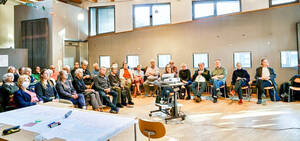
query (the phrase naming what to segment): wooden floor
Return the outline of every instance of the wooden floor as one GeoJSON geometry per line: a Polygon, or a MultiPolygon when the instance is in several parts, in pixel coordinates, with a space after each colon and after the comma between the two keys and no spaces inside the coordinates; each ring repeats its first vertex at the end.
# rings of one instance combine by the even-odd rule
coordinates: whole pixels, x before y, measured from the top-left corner
{"type": "MultiPolygon", "coordinates": [[[[199,103],[196,103],[192,100],[179,100],[179,103],[183,104],[181,111],[185,113],[187,116],[186,121],[176,120],[169,121],[167,125],[165,124],[167,132],[166,137],[158,140],[163,141],[239,141],[300,141],[300,102],[287,103],[283,102],[278,102],[274,103],[268,100],[265,105],[256,105],[256,99],[253,98],[250,102],[246,101],[241,105],[237,105],[237,101],[232,102],[232,100],[220,100],[215,104],[208,100],[205,100],[199,103]]],[[[155,110],[154,101],[153,97],[138,97],[134,99],[135,104],[134,108],[124,108],[120,109],[119,115],[147,119],[164,122],[162,114],[157,114],[150,118],[148,115],[151,110],[155,110]]],[[[111,139],[111,141],[134,141],[134,128],[132,127],[111,139]]],[[[140,132],[137,127],[137,141],[143,141],[147,140],[140,132]]]]}

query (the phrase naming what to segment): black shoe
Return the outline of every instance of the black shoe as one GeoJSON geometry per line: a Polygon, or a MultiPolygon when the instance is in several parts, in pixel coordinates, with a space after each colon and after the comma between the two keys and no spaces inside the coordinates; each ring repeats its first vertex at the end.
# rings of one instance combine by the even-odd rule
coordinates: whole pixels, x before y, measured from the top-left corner
{"type": "Polygon", "coordinates": [[[127,103],[122,103],[122,106],[127,106],[127,103]]]}
{"type": "Polygon", "coordinates": [[[135,104],[131,101],[129,101],[128,103],[129,105],[133,105],[135,104]]]}
{"type": "Polygon", "coordinates": [[[121,103],[117,103],[116,106],[119,108],[123,108],[123,105],[121,103]]]}
{"type": "Polygon", "coordinates": [[[217,103],[217,98],[213,98],[213,103],[217,103]]]}
{"type": "Polygon", "coordinates": [[[115,108],[110,108],[112,109],[108,112],[118,114],[119,110],[116,106],[115,108]]]}
{"type": "Polygon", "coordinates": [[[258,100],[257,103],[258,104],[262,104],[262,100],[258,100]]]}
{"type": "Polygon", "coordinates": [[[191,97],[189,96],[185,98],[187,99],[185,100],[191,100],[191,97]]]}

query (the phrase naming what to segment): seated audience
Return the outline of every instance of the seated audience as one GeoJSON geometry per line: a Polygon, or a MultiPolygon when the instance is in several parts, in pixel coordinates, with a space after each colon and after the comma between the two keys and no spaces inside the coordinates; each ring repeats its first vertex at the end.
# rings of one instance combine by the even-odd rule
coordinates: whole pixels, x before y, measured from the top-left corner
{"type": "Polygon", "coordinates": [[[24,71],[25,71],[25,67],[21,67],[18,69],[19,75],[23,75],[24,71]]]}
{"type": "MultiPolygon", "coordinates": [[[[73,78],[70,72],[70,66],[66,65],[61,69],[65,71],[66,71],[67,75],[67,80],[71,82],[73,81],[73,78]]],[[[60,75],[58,75],[58,79],[56,80],[60,80],[60,75]]]]}
{"type": "Polygon", "coordinates": [[[75,79],[76,75],[75,72],[79,67],[79,62],[76,61],[74,64],[73,69],[71,71],[72,78],[75,79]]]}
{"type": "Polygon", "coordinates": [[[40,67],[38,66],[37,65],[34,69],[32,76],[36,81],[40,81],[39,76],[40,78],[40,67]]]}
{"type": "Polygon", "coordinates": [[[174,72],[177,76],[178,71],[176,66],[175,65],[173,60],[170,60],[169,62],[170,68],[171,66],[172,72],[174,72]]]}
{"type": "Polygon", "coordinates": [[[58,70],[57,72],[56,69],[54,65],[51,65],[50,68],[51,71],[52,69],[52,73],[50,77],[54,79],[56,82],[57,80],[57,78],[59,74],[58,70]]]}
{"type": "Polygon", "coordinates": [[[90,72],[87,67],[88,67],[88,62],[85,60],[81,62],[81,67],[83,70],[83,78],[85,85],[91,85],[93,81],[93,78],[90,72]]]}
{"type": "Polygon", "coordinates": [[[17,83],[17,82],[19,75],[17,69],[13,66],[9,66],[8,69],[8,73],[12,73],[14,75],[14,79],[13,82],[17,83]]]}
{"type": "MultiPolygon", "coordinates": [[[[168,102],[169,96],[170,93],[174,92],[173,88],[169,86],[167,87],[163,87],[162,92],[162,97],[164,101],[164,102],[168,102]]],[[[173,72],[172,71],[171,65],[167,64],[165,68],[165,73],[164,71],[163,75],[166,74],[174,74],[174,78],[178,76],[173,72]]],[[[162,81],[164,81],[164,77],[162,75],[161,79],[162,77],[162,81]]]]}
{"type": "Polygon", "coordinates": [[[94,69],[92,73],[93,73],[93,77],[97,76],[99,73],[99,64],[98,63],[94,63],[93,66],[94,69]]]}
{"type": "Polygon", "coordinates": [[[32,76],[32,72],[31,68],[27,67],[25,67],[23,74],[26,75],[28,75],[30,78],[30,83],[34,83],[35,81],[34,77],[32,76]]]}
{"type": "Polygon", "coordinates": [[[194,72],[192,80],[193,81],[192,86],[192,90],[194,95],[194,99],[196,102],[200,102],[201,100],[201,96],[204,91],[205,91],[207,84],[210,80],[211,79],[210,72],[210,71],[205,68],[205,64],[203,63],[199,63],[198,66],[199,68],[194,72]]]}
{"type": "Polygon", "coordinates": [[[147,78],[147,80],[145,81],[143,85],[145,90],[145,96],[152,96],[150,95],[154,96],[154,94],[158,88],[158,79],[160,74],[159,69],[156,65],[155,60],[151,60],[150,63],[150,67],[147,68],[145,75],[147,78]],[[150,91],[150,88],[151,84],[154,88],[153,91],[150,91]],[[150,94],[151,93],[153,94],[150,94]]]}
{"type": "MultiPolygon", "coordinates": [[[[73,104],[78,106],[83,109],[86,109],[85,99],[83,94],[81,94],[87,90],[83,89],[85,90],[82,90],[76,86],[77,90],[78,88],[78,93],[77,93],[72,84],[73,83],[66,79],[68,79],[68,75],[66,71],[63,71],[65,70],[59,72],[59,80],[57,81],[56,88],[59,94],[60,98],[72,101],[73,104]]],[[[98,102],[93,94],[92,103],[94,110],[98,111],[100,110],[99,107],[98,102]],[[96,101],[93,101],[94,100],[96,101]]],[[[85,89],[85,85],[83,83],[83,85],[85,89]]],[[[99,96],[98,94],[98,99],[100,99],[99,96]]]]}
{"type": "Polygon", "coordinates": [[[220,59],[216,59],[215,64],[215,68],[212,72],[211,76],[212,76],[211,82],[213,85],[213,94],[212,92],[213,102],[216,103],[217,101],[218,95],[222,95],[221,90],[220,92],[220,87],[224,85],[225,85],[225,83],[227,75],[227,70],[221,65],[221,61],[220,59]]]}
{"type": "Polygon", "coordinates": [[[121,82],[121,86],[125,88],[127,93],[129,94],[126,94],[128,99],[128,102],[132,104],[131,99],[131,87],[133,79],[133,77],[134,75],[132,70],[128,68],[128,64],[125,62],[124,61],[122,68],[121,70],[120,68],[120,75],[119,75],[121,82]]]}
{"type": "Polygon", "coordinates": [[[117,99],[118,93],[113,90],[112,89],[109,80],[107,76],[105,76],[106,72],[106,68],[105,67],[101,67],[100,70],[99,75],[94,78],[94,86],[95,88],[104,99],[111,108],[110,112],[113,113],[118,113],[119,109],[116,107],[117,101],[117,99]],[[107,94],[113,96],[113,97],[112,104],[109,99],[106,95],[107,94]]]}
{"type": "MultiPolygon", "coordinates": [[[[191,98],[190,92],[191,90],[190,85],[192,82],[191,77],[191,73],[189,69],[187,69],[187,65],[186,64],[182,64],[181,69],[179,72],[179,76],[181,80],[181,81],[184,85],[183,84],[182,88],[185,88],[187,92],[188,96],[187,95],[186,100],[190,100],[191,98]]],[[[185,96],[185,91],[183,91],[184,94],[183,99],[185,96]]]]}
{"type": "Polygon", "coordinates": [[[49,77],[49,81],[54,85],[56,85],[56,80],[54,78],[50,77],[53,73],[54,72],[50,69],[47,69],[47,72],[49,77]]]}
{"type": "Polygon", "coordinates": [[[5,73],[7,74],[3,75],[3,82],[4,82],[2,86],[3,91],[2,89],[3,94],[2,92],[3,100],[3,105],[2,105],[5,109],[5,111],[7,107],[16,107],[16,106],[13,99],[13,94],[19,90],[19,88],[16,84],[16,83],[13,82],[14,78],[14,74],[12,73],[5,73]]]}
{"type": "Polygon", "coordinates": [[[45,69],[44,68],[41,72],[40,78],[40,82],[38,82],[35,86],[35,91],[38,96],[45,102],[56,101],[58,101],[59,97],[56,89],[55,86],[51,80],[50,82],[49,76],[50,76],[48,71],[45,69]]]}
{"type": "Polygon", "coordinates": [[[18,83],[19,89],[14,95],[14,100],[16,103],[18,108],[21,108],[29,106],[35,105],[39,102],[39,98],[37,97],[36,93],[32,92],[26,89],[28,88],[30,84],[30,80],[29,76],[25,75],[21,75],[18,80],[18,83]]]}
{"type": "Polygon", "coordinates": [[[136,97],[136,94],[141,94],[140,85],[143,85],[144,81],[144,73],[141,69],[142,66],[141,65],[137,65],[137,69],[134,73],[134,83],[135,87],[134,88],[134,92],[133,96],[136,97]]]}
{"type": "Polygon", "coordinates": [[[262,95],[266,94],[264,88],[267,87],[274,86],[275,90],[274,91],[272,90],[269,91],[270,97],[271,100],[274,101],[274,97],[273,93],[274,95],[275,93],[276,101],[279,101],[280,100],[279,96],[278,96],[276,91],[277,89],[277,85],[275,81],[276,75],[276,74],[273,68],[269,67],[268,59],[264,58],[262,59],[261,60],[261,67],[258,67],[256,70],[255,78],[257,83],[258,95],[258,99],[257,104],[261,104],[262,102],[262,95]]]}
{"type": "MultiPolygon", "coordinates": [[[[290,80],[291,83],[290,83],[292,87],[296,87],[299,88],[300,87],[300,83],[294,80],[299,79],[300,79],[300,75],[298,74],[297,74],[293,76],[290,80]]],[[[293,91],[293,96],[291,97],[292,101],[295,100],[300,100],[300,91],[293,91]]]]}
{"type": "Polygon", "coordinates": [[[233,73],[232,77],[232,81],[231,84],[234,85],[234,90],[232,92],[233,94],[238,93],[239,99],[239,104],[242,104],[243,103],[242,100],[243,99],[242,94],[242,87],[248,86],[249,80],[250,82],[250,77],[247,71],[248,70],[243,69],[241,63],[238,62],[236,65],[236,69],[233,73]]]}

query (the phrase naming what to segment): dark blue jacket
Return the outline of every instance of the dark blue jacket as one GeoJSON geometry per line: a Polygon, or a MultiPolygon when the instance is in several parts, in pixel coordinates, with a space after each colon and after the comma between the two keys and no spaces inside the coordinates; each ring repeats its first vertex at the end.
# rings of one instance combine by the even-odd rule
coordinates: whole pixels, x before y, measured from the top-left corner
{"type": "Polygon", "coordinates": [[[233,73],[232,78],[232,82],[231,82],[233,86],[235,84],[238,77],[243,78],[245,79],[247,86],[249,81],[250,81],[250,77],[247,71],[248,70],[246,70],[242,68],[243,69],[238,70],[240,69],[236,69],[233,73]]]}
{"type": "Polygon", "coordinates": [[[31,103],[31,96],[27,93],[21,89],[19,89],[14,95],[14,100],[19,108],[25,107],[29,106],[36,105],[35,101],[34,103],[31,103]]]}
{"type": "Polygon", "coordinates": [[[58,99],[59,97],[58,93],[55,87],[49,84],[51,83],[50,80],[47,84],[47,86],[48,87],[44,88],[43,89],[42,82],[37,83],[35,86],[35,91],[38,97],[39,96],[44,102],[48,102],[54,100],[50,97],[55,97],[55,99],[58,99]]]}

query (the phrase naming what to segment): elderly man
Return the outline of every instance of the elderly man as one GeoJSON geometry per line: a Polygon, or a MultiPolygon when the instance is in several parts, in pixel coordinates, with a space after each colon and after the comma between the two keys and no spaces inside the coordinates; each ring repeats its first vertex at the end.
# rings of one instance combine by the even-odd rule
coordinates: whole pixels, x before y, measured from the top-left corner
{"type": "Polygon", "coordinates": [[[91,74],[87,67],[88,67],[88,62],[85,60],[84,59],[81,63],[81,67],[83,70],[83,79],[85,84],[87,85],[91,85],[93,81],[93,76],[91,76],[91,74]]]}
{"type": "Polygon", "coordinates": [[[113,100],[112,105],[109,100],[109,104],[111,108],[111,110],[110,112],[114,113],[118,113],[119,109],[116,106],[117,102],[117,98],[118,94],[117,92],[113,90],[110,84],[109,79],[106,75],[105,77],[106,72],[106,68],[105,67],[101,67],[100,70],[99,75],[95,77],[94,78],[94,82],[95,90],[97,90],[101,96],[107,99],[106,93],[113,96],[113,100]]]}
{"type": "Polygon", "coordinates": [[[98,63],[94,63],[93,66],[94,69],[92,73],[94,78],[96,76],[99,74],[99,64],[98,63]]]}
{"type": "MultiPolygon", "coordinates": [[[[181,70],[179,72],[179,76],[181,81],[184,85],[181,87],[186,89],[185,90],[187,91],[188,97],[187,95],[186,100],[190,100],[191,98],[191,97],[190,93],[191,89],[190,85],[192,84],[191,73],[189,69],[188,69],[186,64],[182,64],[181,66],[181,70]]],[[[182,98],[186,97],[185,96],[185,91],[183,91],[184,89],[182,89],[182,94],[183,92],[184,94],[182,98]]]]}
{"type": "Polygon", "coordinates": [[[171,60],[170,59],[169,64],[172,70],[172,72],[176,74],[177,76],[178,71],[176,66],[175,65],[173,60],[171,60]]]}
{"type": "Polygon", "coordinates": [[[76,76],[75,72],[79,67],[79,62],[76,61],[74,64],[74,66],[72,70],[71,69],[71,74],[73,78],[73,80],[76,76]]]}
{"type": "Polygon", "coordinates": [[[261,67],[258,67],[256,70],[255,78],[257,83],[258,93],[258,99],[257,104],[261,104],[262,102],[262,98],[261,96],[266,93],[265,92],[264,88],[267,87],[274,86],[275,89],[274,92],[271,90],[270,91],[270,97],[273,102],[274,100],[274,95],[275,93],[276,101],[279,101],[280,99],[276,92],[277,88],[277,85],[275,81],[276,75],[276,74],[273,68],[269,67],[269,63],[267,59],[266,58],[262,58],[264,59],[261,59],[261,67]]]}
{"type": "Polygon", "coordinates": [[[153,58],[150,62],[150,67],[147,68],[146,73],[145,75],[147,76],[147,80],[145,81],[143,85],[145,89],[145,96],[148,96],[148,93],[150,97],[150,85],[153,85],[154,89],[152,92],[151,91],[153,97],[154,94],[152,93],[157,92],[156,91],[158,88],[157,81],[158,83],[159,73],[160,75],[159,69],[156,65],[155,59],[154,61],[153,58]]]}
{"type": "Polygon", "coordinates": [[[194,98],[194,99],[196,102],[200,102],[201,100],[201,96],[204,91],[205,91],[207,84],[207,82],[209,82],[211,78],[210,73],[211,72],[204,67],[204,63],[203,62],[198,64],[199,68],[195,71],[192,79],[193,83],[192,84],[192,90],[195,97],[194,98]]]}
{"type": "Polygon", "coordinates": [[[232,76],[232,80],[231,84],[234,86],[234,91],[233,89],[232,94],[238,93],[239,99],[239,104],[240,104],[244,103],[242,101],[243,96],[242,98],[242,87],[247,86],[249,81],[250,81],[250,77],[247,71],[248,70],[243,69],[241,63],[237,62],[236,66],[236,70],[234,71],[232,76]]]}
{"type": "Polygon", "coordinates": [[[216,103],[217,103],[217,98],[218,98],[217,94],[220,95],[222,94],[220,90],[220,87],[223,85],[225,85],[225,83],[227,75],[227,70],[221,65],[221,61],[220,59],[216,59],[215,64],[215,71],[214,69],[211,75],[212,77],[211,82],[213,85],[213,94],[212,92],[213,102],[216,103]]]}

